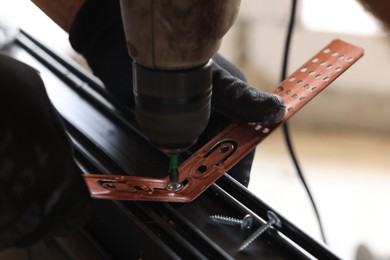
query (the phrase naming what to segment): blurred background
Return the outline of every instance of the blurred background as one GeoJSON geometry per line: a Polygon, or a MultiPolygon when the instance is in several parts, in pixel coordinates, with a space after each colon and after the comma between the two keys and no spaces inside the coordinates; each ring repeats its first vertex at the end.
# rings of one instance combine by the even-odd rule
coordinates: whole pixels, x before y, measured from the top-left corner
{"type": "MultiPolygon", "coordinates": [[[[390,39],[380,25],[354,0],[300,0],[298,7],[297,18],[290,53],[289,72],[294,71],[333,39],[338,38],[364,48],[364,57],[290,121],[292,140],[299,160],[320,212],[329,246],[336,254],[345,259],[356,259],[356,252],[359,245],[366,245],[378,258],[390,258],[390,205],[390,82],[387,77],[390,70],[390,39]]],[[[224,39],[220,52],[243,70],[252,86],[265,91],[271,90],[280,80],[283,49],[291,6],[291,0],[242,0],[240,15],[235,25],[224,39]]],[[[280,131],[276,131],[258,146],[249,189],[281,214],[317,240],[321,240],[317,222],[306,193],[296,174],[280,131]]],[[[85,61],[71,49],[65,32],[55,25],[27,0],[0,1],[0,24],[7,27],[9,36],[13,31],[12,26],[21,27],[63,56],[68,56],[85,65],[85,61]]],[[[5,38],[3,30],[0,34],[0,41],[5,38]]]]}

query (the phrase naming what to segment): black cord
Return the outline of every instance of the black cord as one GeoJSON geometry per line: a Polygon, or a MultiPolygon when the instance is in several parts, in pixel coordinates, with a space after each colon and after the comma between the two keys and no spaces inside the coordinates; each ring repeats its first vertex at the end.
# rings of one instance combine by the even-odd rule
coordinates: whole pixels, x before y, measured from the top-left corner
{"type": "MultiPolygon", "coordinates": [[[[289,152],[292,160],[296,169],[298,175],[307,193],[311,203],[317,219],[319,227],[323,242],[327,245],[327,243],[320,215],[313,197],[307,184],[302,172],[301,168],[294,151],[291,139],[287,122],[285,122],[282,127],[284,136],[287,146],[289,152]]],[[[281,82],[286,78],[288,62],[289,53],[291,42],[292,35],[294,27],[296,10],[298,0],[292,0],[292,4],[291,8],[290,19],[288,27],[286,40],[285,44],[281,76],[281,82]]]]}

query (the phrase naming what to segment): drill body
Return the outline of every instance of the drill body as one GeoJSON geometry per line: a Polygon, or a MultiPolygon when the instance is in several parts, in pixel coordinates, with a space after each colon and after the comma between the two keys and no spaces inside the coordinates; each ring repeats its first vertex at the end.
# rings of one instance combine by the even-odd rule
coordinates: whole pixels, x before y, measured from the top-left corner
{"type": "Polygon", "coordinates": [[[174,154],[185,150],[195,143],[206,127],[210,116],[212,87],[211,58],[217,51],[220,46],[222,38],[236,20],[241,0],[121,0],[121,9],[128,51],[133,60],[133,86],[137,119],[141,129],[153,144],[168,154],[174,154]]]}

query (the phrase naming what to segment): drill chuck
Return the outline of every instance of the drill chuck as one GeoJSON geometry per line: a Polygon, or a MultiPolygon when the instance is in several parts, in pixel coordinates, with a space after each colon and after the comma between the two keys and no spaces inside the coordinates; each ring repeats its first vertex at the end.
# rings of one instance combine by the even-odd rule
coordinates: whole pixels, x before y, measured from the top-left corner
{"type": "Polygon", "coordinates": [[[141,129],[151,143],[155,145],[163,151],[171,154],[181,152],[187,149],[194,144],[206,127],[210,116],[211,104],[212,83],[211,60],[207,64],[195,68],[183,70],[157,70],[145,67],[134,62],[133,65],[133,80],[136,116],[141,129]]]}

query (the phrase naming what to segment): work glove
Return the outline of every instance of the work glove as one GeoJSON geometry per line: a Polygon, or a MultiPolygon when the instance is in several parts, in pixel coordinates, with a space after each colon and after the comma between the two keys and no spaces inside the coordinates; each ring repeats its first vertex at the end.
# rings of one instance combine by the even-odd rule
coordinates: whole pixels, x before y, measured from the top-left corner
{"type": "Polygon", "coordinates": [[[79,169],[73,160],[70,142],[60,118],[50,102],[41,79],[36,71],[30,67],[13,59],[0,54],[0,117],[1,121],[0,134],[0,249],[11,246],[27,246],[46,236],[61,235],[81,227],[87,219],[90,196],[79,169]]]}
{"type": "MultiPolygon", "coordinates": [[[[106,0],[94,1],[88,0],[78,13],[70,30],[70,41],[74,49],[84,56],[95,75],[101,79],[110,93],[118,100],[129,107],[134,108],[134,98],[132,88],[132,61],[128,54],[120,12],[119,0],[106,0]]],[[[212,99],[213,111],[207,128],[194,148],[198,148],[228,125],[233,120],[238,120],[252,122],[259,122],[272,124],[281,120],[284,114],[285,109],[282,99],[276,95],[259,91],[251,87],[245,82],[245,78],[239,70],[218,54],[214,58],[213,73],[213,92],[212,99]]],[[[228,172],[246,187],[249,182],[250,171],[254,155],[254,151],[228,172]]]]}
{"type": "MultiPolygon", "coordinates": [[[[218,54],[213,57],[214,62],[213,67],[213,90],[212,103],[213,111],[207,128],[200,138],[196,147],[200,149],[199,145],[204,143],[216,135],[221,131],[229,124],[233,121],[256,122],[260,122],[264,124],[272,124],[280,121],[284,117],[285,107],[283,101],[279,96],[254,89],[247,84],[244,76],[236,67],[218,54]]],[[[246,187],[249,185],[251,168],[255,153],[254,150],[227,172],[235,179],[246,187]]]]}

